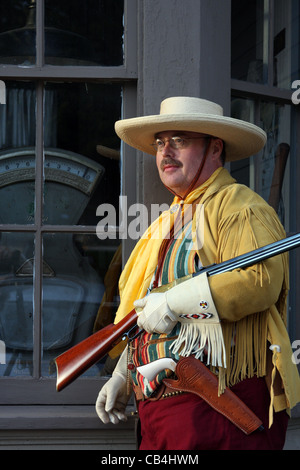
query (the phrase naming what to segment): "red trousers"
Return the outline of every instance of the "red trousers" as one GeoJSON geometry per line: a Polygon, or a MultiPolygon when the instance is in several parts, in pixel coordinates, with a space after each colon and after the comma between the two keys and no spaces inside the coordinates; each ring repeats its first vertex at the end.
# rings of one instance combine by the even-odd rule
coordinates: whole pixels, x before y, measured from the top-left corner
{"type": "Polygon", "coordinates": [[[288,416],[285,410],[274,414],[274,422],[269,430],[268,420],[270,397],[264,378],[256,378],[247,379],[232,387],[232,391],[236,393],[262,421],[265,429],[261,431],[257,431],[247,436],[226,418],[211,408],[205,401],[193,394],[185,394],[157,401],[146,400],[139,403],[138,408],[140,420],[140,441],[139,450],[281,450],[284,445],[288,421],[288,416]]]}

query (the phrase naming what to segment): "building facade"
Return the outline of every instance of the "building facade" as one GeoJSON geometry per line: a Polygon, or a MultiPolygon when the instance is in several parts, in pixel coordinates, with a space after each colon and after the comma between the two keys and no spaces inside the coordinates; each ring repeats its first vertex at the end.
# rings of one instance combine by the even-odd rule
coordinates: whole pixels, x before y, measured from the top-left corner
{"type": "MultiPolygon", "coordinates": [[[[225,114],[255,123],[267,132],[268,142],[262,153],[228,167],[233,176],[259,193],[276,209],[288,234],[300,232],[299,184],[300,108],[300,0],[106,0],[16,0],[12,2],[0,1],[0,225],[0,448],[119,449],[135,449],[135,419],[131,416],[126,424],[104,426],[97,417],[94,406],[99,390],[113,369],[114,360],[106,357],[61,392],[57,392],[55,358],[62,352],[112,321],[118,304],[117,281],[120,270],[142,231],[151,218],[151,207],[171,203],[170,194],[161,186],[152,157],[122,145],[114,132],[114,122],[119,118],[158,113],[160,102],[170,96],[196,96],[217,102],[223,106],[225,114]],[[147,208],[142,218],[137,203],[147,208]],[[130,224],[135,224],[135,230],[129,231],[130,224]]],[[[290,254],[291,285],[288,326],[297,361],[300,339],[299,305],[300,251],[296,250],[290,254]]],[[[295,408],[286,447],[297,448],[299,413],[295,408]]]]}

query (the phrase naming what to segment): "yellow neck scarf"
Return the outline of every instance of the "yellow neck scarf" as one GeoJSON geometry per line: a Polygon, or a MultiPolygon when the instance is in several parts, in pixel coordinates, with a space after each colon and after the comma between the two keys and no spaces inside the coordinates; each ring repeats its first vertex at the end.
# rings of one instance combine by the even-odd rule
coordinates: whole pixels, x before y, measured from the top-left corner
{"type": "Polygon", "coordinates": [[[161,244],[164,239],[169,236],[170,229],[173,225],[177,215],[180,206],[182,206],[181,211],[181,217],[184,217],[185,210],[195,201],[201,197],[223,169],[224,168],[218,168],[205,183],[194,190],[183,201],[176,195],[169,210],[162,213],[149,227],[132,252],[122,272],[119,283],[119,289],[121,301],[118,310],[116,314],[115,323],[117,323],[133,309],[133,302],[137,299],[144,297],[152,279],[158,262],[158,257],[161,244]]]}

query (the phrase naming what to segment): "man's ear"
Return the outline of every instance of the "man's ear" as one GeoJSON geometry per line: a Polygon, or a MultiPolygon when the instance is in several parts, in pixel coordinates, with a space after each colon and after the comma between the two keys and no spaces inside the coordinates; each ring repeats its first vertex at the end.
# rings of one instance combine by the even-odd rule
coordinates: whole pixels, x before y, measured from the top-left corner
{"type": "Polygon", "coordinates": [[[211,156],[214,160],[218,159],[221,155],[223,150],[223,145],[224,147],[223,141],[220,139],[216,138],[214,139],[213,140],[211,146],[212,155],[211,156]]]}

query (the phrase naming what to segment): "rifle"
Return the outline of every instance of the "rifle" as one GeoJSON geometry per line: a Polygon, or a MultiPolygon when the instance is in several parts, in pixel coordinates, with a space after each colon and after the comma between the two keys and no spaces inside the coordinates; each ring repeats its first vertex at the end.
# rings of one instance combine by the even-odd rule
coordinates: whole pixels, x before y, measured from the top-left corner
{"type": "MultiPolygon", "coordinates": [[[[60,391],[72,382],[100,360],[122,341],[127,341],[132,330],[136,328],[137,316],[137,311],[134,309],[117,324],[110,324],[98,331],[60,355],[55,360],[57,371],[57,377],[56,390],[60,391]]],[[[187,280],[204,272],[209,276],[215,275],[238,269],[243,269],[252,266],[269,258],[291,250],[300,245],[300,233],[291,236],[218,264],[213,264],[202,268],[201,270],[178,279],[171,283],[154,289],[152,292],[164,292],[178,284],[187,280]]]]}

